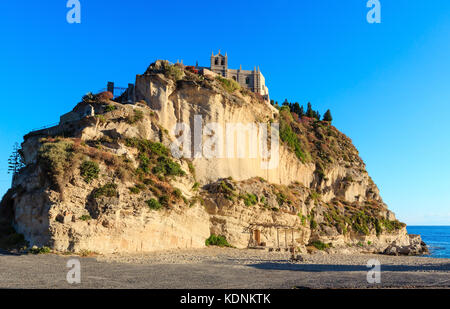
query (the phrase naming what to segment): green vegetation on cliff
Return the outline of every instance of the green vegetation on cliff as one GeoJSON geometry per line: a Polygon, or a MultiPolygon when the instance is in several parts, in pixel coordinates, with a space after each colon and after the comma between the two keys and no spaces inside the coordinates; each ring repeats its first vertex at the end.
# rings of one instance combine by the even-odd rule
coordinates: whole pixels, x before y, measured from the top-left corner
{"type": "Polygon", "coordinates": [[[235,81],[232,79],[224,78],[220,76],[216,76],[216,80],[218,80],[222,86],[227,92],[232,93],[237,90],[241,89],[240,85],[235,81]]]}

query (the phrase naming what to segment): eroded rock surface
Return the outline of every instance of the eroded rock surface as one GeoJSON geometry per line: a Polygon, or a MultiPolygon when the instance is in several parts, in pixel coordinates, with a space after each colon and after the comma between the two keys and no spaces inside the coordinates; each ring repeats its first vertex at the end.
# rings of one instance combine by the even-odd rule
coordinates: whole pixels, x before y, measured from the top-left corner
{"type": "MultiPolygon", "coordinates": [[[[327,122],[306,118],[299,119],[283,108],[279,110],[242,88],[230,93],[221,81],[198,75],[163,61],[158,61],[136,78],[136,95],[139,102],[135,105],[124,105],[112,101],[105,95],[86,98],[73,109],[75,113],[88,107],[92,113],[78,120],[26,135],[21,149],[26,166],[15,176],[13,185],[2,201],[2,218],[12,223],[18,233],[23,234],[29,245],[48,246],[58,251],[92,251],[100,253],[132,253],[178,248],[202,248],[210,234],[223,235],[231,245],[240,248],[259,245],[267,247],[294,246],[299,251],[310,252],[318,249],[341,253],[364,252],[394,254],[421,254],[427,251],[419,236],[408,235],[404,224],[400,223],[382,201],[378,189],[366,171],[365,166],[351,140],[327,122]],[[193,133],[198,115],[204,124],[214,123],[225,128],[227,124],[279,123],[281,140],[278,165],[271,169],[264,169],[265,159],[259,154],[253,158],[210,158],[203,156],[179,159],[172,157],[171,144],[180,136],[173,130],[178,123],[185,123],[193,133]]],[[[252,138],[259,141],[264,131],[258,129],[252,138]]],[[[209,138],[204,130],[203,143],[209,138]]]]}

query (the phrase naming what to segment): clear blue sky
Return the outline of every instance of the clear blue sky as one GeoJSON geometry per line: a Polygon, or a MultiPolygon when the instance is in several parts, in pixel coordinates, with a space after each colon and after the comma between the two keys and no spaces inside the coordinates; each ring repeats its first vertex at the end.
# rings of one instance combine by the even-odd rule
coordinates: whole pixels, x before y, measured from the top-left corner
{"type": "Polygon", "coordinates": [[[251,69],[258,64],[266,78],[272,98],[282,102],[285,98],[302,103],[310,102],[323,113],[328,107],[332,110],[335,125],[352,139],[386,202],[401,220],[409,224],[450,224],[450,140],[449,136],[450,92],[450,0],[421,1],[381,0],[381,24],[367,24],[366,0],[224,1],[158,1],[80,0],[82,7],[81,24],[67,24],[66,19],[66,1],[0,1],[0,83],[2,111],[0,115],[0,181],[0,194],[7,191],[11,178],[6,173],[7,161],[12,145],[31,129],[57,122],[61,114],[70,111],[84,93],[104,88],[109,79],[120,85],[134,82],[135,74],[143,73],[148,65],[156,59],[182,60],[186,63],[208,65],[211,51],[228,51],[230,67],[251,69]]]}

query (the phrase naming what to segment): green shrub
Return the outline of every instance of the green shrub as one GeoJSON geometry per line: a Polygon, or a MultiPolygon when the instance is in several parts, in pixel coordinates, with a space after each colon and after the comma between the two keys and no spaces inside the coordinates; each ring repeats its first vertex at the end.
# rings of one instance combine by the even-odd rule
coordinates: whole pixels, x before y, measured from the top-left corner
{"type": "Polygon", "coordinates": [[[83,215],[78,219],[84,221],[88,221],[92,219],[90,215],[83,215]]]}
{"type": "Polygon", "coordinates": [[[147,179],[143,179],[145,180],[143,181],[145,185],[153,185],[154,183],[154,181],[152,179],[148,178],[147,179]]]}
{"type": "Polygon", "coordinates": [[[383,229],[382,228],[380,220],[376,219],[375,222],[376,235],[379,236],[382,232],[383,229]]]}
{"type": "Polygon", "coordinates": [[[220,189],[222,193],[233,193],[234,191],[225,181],[221,181],[219,185],[220,185],[220,189]]]}
{"type": "Polygon", "coordinates": [[[192,175],[195,175],[195,168],[192,162],[188,162],[188,166],[189,170],[192,175]]]}
{"type": "Polygon", "coordinates": [[[138,172],[142,172],[145,174],[151,173],[150,172],[150,163],[151,161],[147,154],[143,153],[142,153],[139,155],[140,165],[138,169],[138,172]]]}
{"type": "Polygon", "coordinates": [[[312,192],[311,190],[310,197],[312,200],[317,202],[318,201],[319,201],[321,196],[320,195],[320,194],[313,190],[312,192]]]}
{"type": "Polygon", "coordinates": [[[179,164],[173,161],[168,157],[164,156],[160,156],[162,157],[159,157],[156,165],[152,170],[154,174],[160,174],[172,176],[184,176],[186,172],[184,172],[179,164]]]}
{"type": "Polygon", "coordinates": [[[196,182],[195,182],[192,188],[192,190],[197,191],[199,189],[200,185],[200,183],[196,182]]]}
{"type": "Polygon", "coordinates": [[[99,174],[100,170],[98,163],[91,161],[85,161],[81,164],[80,169],[80,174],[83,178],[86,183],[90,183],[93,179],[97,179],[99,174]]]}
{"type": "Polygon", "coordinates": [[[386,219],[382,219],[381,222],[384,226],[387,231],[390,232],[395,231],[393,230],[398,230],[404,227],[405,225],[397,220],[393,221],[390,221],[386,219]]]}
{"type": "Polygon", "coordinates": [[[109,105],[105,107],[105,112],[110,112],[115,110],[118,108],[114,105],[109,105]]]}
{"type": "Polygon", "coordinates": [[[352,224],[352,228],[353,230],[358,232],[361,234],[367,235],[370,233],[369,228],[369,224],[371,223],[371,219],[364,211],[360,211],[360,212],[354,214],[351,218],[352,224]]]}
{"type": "Polygon", "coordinates": [[[173,190],[172,194],[177,198],[178,198],[178,199],[183,197],[182,193],[180,189],[177,188],[173,190]]]}
{"type": "Polygon", "coordinates": [[[155,210],[159,210],[163,207],[162,206],[156,199],[152,198],[152,199],[146,201],[146,202],[150,209],[155,210]]]}
{"type": "Polygon", "coordinates": [[[233,201],[237,195],[233,188],[230,185],[230,184],[223,180],[219,182],[219,192],[223,194],[226,199],[233,201]]]}
{"type": "Polygon", "coordinates": [[[46,254],[51,253],[51,249],[48,247],[44,246],[40,248],[31,248],[29,251],[30,253],[35,254],[46,254]]]}
{"type": "Polygon", "coordinates": [[[227,247],[231,247],[231,246],[226,239],[225,236],[218,236],[214,234],[212,234],[207,240],[206,238],[205,245],[208,246],[212,246],[227,247]]]}
{"type": "Polygon", "coordinates": [[[154,154],[158,156],[168,156],[170,152],[169,151],[163,144],[157,142],[153,142],[148,140],[136,138],[130,138],[126,139],[126,146],[129,147],[137,148],[138,149],[140,153],[150,153],[154,154]]]}
{"type": "Polygon", "coordinates": [[[324,250],[331,247],[331,243],[327,244],[326,244],[319,240],[317,240],[312,242],[309,244],[313,246],[317,249],[320,250],[324,250]]]}
{"type": "Polygon", "coordinates": [[[235,81],[233,79],[229,79],[221,77],[222,76],[217,76],[216,79],[217,80],[220,82],[223,87],[227,92],[232,93],[235,91],[240,89],[241,88],[239,84],[235,81]]]}
{"type": "Polygon", "coordinates": [[[106,119],[104,115],[95,115],[95,116],[99,121],[100,124],[102,124],[106,123],[106,119]]]}
{"type": "Polygon", "coordinates": [[[140,193],[140,189],[138,187],[134,186],[135,187],[130,187],[128,188],[130,192],[130,193],[134,194],[138,194],[140,193]]]}
{"type": "Polygon", "coordinates": [[[351,175],[346,175],[343,180],[346,182],[353,182],[353,179],[351,175]]]}
{"type": "Polygon", "coordinates": [[[164,62],[163,67],[164,65],[164,72],[165,76],[170,78],[174,80],[175,81],[177,81],[183,78],[184,74],[183,70],[179,67],[175,65],[172,65],[168,63],[164,62]]]}
{"type": "Polygon", "coordinates": [[[50,142],[44,143],[40,148],[38,154],[39,159],[44,165],[49,172],[53,175],[58,175],[63,174],[71,160],[73,153],[73,142],[66,141],[62,140],[63,141],[50,142]]]}
{"type": "Polygon", "coordinates": [[[127,117],[127,123],[130,124],[134,124],[144,119],[144,113],[140,110],[136,110],[138,109],[134,110],[134,114],[127,117]]]}
{"type": "Polygon", "coordinates": [[[307,218],[303,215],[300,213],[298,213],[298,215],[301,221],[302,226],[306,226],[306,220],[307,218]]]}
{"type": "Polygon", "coordinates": [[[276,193],[277,201],[278,205],[281,206],[285,204],[285,203],[289,203],[290,202],[286,196],[281,192],[277,192],[279,193],[276,193]]]}
{"type": "Polygon", "coordinates": [[[256,195],[249,193],[248,193],[243,196],[242,197],[246,206],[249,206],[254,205],[258,203],[258,199],[256,195]]]}
{"type": "Polygon", "coordinates": [[[113,183],[109,183],[94,190],[93,195],[94,198],[98,198],[103,196],[106,197],[116,197],[118,196],[117,185],[113,183]]]}

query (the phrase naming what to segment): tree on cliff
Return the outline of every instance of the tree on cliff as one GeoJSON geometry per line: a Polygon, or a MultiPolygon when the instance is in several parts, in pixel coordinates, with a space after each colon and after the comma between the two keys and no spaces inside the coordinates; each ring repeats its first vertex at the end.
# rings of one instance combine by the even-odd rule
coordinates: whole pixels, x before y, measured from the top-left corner
{"type": "Polygon", "coordinates": [[[323,117],[323,121],[326,121],[331,123],[333,118],[332,117],[330,110],[328,109],[324,115],[323,117]]]}
{"type": "Polygon", "coordinates": [[[11,174],[11,172],[14,176],[19,170],[25,166],[24,162],[23,161],[20,149],[19,144],[16,142],[13,147],[13,151],[8,160],[8,173],[11,174]]]}
{"type": "Polygon", "coordinates": [[[313,118],[315,117],[315,113],[312,109],[312,106],[310,102],[308,102],[307,105],[306,117],[313,118]]]}
{"type": "Polygon", "coordinates": [[[298,102],[295,102],[292,107],[292,110],[291,111],[295,113],[301,118],[303,115],[303,109],[298,102]]]}

